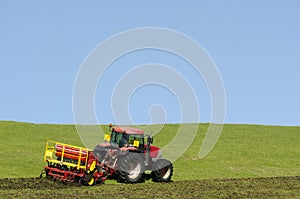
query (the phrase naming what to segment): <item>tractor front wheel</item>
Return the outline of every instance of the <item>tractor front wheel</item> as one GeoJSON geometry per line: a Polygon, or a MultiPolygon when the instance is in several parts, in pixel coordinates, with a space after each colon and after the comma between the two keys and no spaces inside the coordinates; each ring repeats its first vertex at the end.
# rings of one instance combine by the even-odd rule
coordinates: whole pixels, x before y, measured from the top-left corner
{"type": "Polygon", "coordinates": [[[154,182],[170,182],[173,174],[173,167],[172,163],[168,160],[164,159],[161,159],[157,160],[154,166],[154,169],[151,174],[154,182]]]}

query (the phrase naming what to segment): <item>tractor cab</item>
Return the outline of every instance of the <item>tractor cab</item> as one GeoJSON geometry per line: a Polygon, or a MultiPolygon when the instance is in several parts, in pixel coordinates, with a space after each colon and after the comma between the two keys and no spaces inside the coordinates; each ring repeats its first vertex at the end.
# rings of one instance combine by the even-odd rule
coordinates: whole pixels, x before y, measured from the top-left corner
{"type": "Polygon", "coordinates": [[[111,127],[111,135],[105,135],[105,140],[111,144],[111,145],[122,149],[123,148],[125,147],[131,150],[136,150],[140,152],[143,152],[144,150],[144,131],[139,129],[132,128],[126,127],[111,127]]]}

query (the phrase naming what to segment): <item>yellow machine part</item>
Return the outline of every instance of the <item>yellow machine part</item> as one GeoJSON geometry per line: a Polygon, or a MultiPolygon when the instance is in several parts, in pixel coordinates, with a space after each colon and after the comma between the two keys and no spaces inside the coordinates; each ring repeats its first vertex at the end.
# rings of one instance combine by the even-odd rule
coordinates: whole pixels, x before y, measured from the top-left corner
{"type": "MultiPolygon", "coordinates": [[[[57,142],[53,141],[47,141],[44,157],[44,161],[46,161],[50,163],[55,163],[68,166],[71,167],[77,167],[77,169],[83,168],[81,169],[86,169],[86,167],[88,159],[88,153],[90,150],[86,148],[80,147],[62,143],[57,142]],[[66,149],[69,148],[75,149],[79,151],[78,156],[73,156],[75,160],[77,160],[77,162],[76,163],[72,163],[67,161],[65,161],[65,149],[66,149]],[[56,150],[56,146],[58,145],[62,147],[62,150],[58,152],[61,153],[60,160],[56,155],[57,151],[56,150]],[[84,161],[82,161],[82,156],[84,152],[86,154],[84,159],[86,160],[84,161]]],[[[70,156],[72,156],[73,155],[67,154],[70,156]]]]}

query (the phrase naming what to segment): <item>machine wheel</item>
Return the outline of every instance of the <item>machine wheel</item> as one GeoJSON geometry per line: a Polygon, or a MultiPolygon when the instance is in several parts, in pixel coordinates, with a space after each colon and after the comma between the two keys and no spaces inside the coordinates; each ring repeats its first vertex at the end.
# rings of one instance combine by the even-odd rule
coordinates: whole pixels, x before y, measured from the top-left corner
{"type": "Polygon", "coordinates": [[[121,182],[131,183],[135,183],[143,181],[143,177],[145,169],[144,160],[143,162],[142,156],[141,156],[138,154],[130,152],[127,153],[129,154],[127,154],[122,157],[121,156],[119,162],[118,177],[118,181],[121,182]]]}
{"type": "Polygon", "coordinates": [[[154,166],[154,169],[151,174],[154,182],[170,182],[173,174],[173,167],[172,163],[168,160],[164,159],[158,159],[154,166]]]}
{"type": "Polygon", "coordinates": [[[87,184],[90,186],[94,185],[95,184],[95,180],[93,176],[88,182],[87,180],[87,184]]]}
{"type": "Polygon", "coordinates": [[[87,186],[91,186],[95,185],[95,179],[93,175],[91,174],[89,174],[83,178],[82,177],[79,181],[80,184],[87,186]]]}

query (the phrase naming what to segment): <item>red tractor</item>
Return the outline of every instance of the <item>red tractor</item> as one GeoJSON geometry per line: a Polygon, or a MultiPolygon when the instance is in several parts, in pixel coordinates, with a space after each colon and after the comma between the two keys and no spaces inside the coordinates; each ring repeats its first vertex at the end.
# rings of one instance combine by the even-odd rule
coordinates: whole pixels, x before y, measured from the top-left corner
{"type": "Polygon", "coordinates": [[[66,182],[79,182],[85,185],[91,185],[103,183],[107,178],[115,178],[120,182],[131,183],[135,183],[144,181],[145,177],[149,176],[156,182],[170,182],[173,174],[173,167],[170,161],[162,158],[162,152],[160,148],[150,145],[153,143],[153,139],[151,135],[147,136],[147,143],[145,143],[145,138],[144,131],[139,129],[124,127],[113,127],[110,125],[111,134],[105,134],[105,141],[95,147],[94,151],[84,148],[56,142],[50,141],[47,142],[44,159],[47,163],[41,174],[45,173],[47,177],[57,180],[66,182]],[[146,174],[146,170],[152,173],[150,174],[146,174]]]}
{"type": "Polygon", "coordinates": [[[143,181],[146,176],[145,171],[151,171],[151,178],[156,182],[170,182],[173,174],[173,166],[170,161],[162,158],[162,152],[160,148],[151,145],[153,142],[153,138],[151,135],[147,136],[147,144],[145,141],[144,131],[139,129],[124,127],[114,127],[110,126],[111,135],[105,135],[105,142],[97,145],[94,150],[94,156],[104,167],[108,167],[108,176],[113,178],[114,176],[120,182],[134,183],[143,181]]]}

